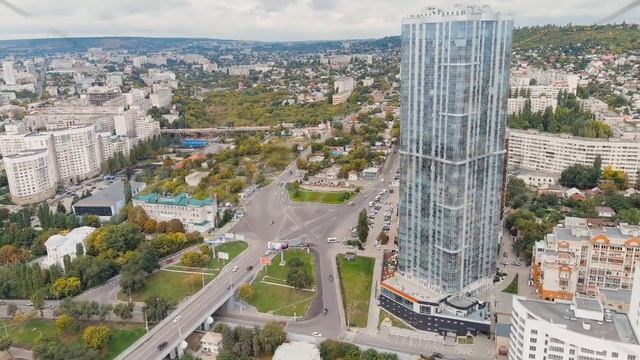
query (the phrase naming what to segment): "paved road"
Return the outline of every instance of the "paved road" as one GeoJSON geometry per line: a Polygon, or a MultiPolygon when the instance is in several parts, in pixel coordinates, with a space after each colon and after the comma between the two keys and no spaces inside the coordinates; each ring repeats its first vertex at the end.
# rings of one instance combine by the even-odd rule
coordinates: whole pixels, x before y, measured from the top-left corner
{"type": "Polygon", "coordinates": [[[262,254],[263,250],[250,241],[248,249],[226,266],[215,280],[206,285],[203,289],[178,306],[171,314],[123,353],[119,355],[116,359],[126,359],[145,360],[160,359],[168,355],[171,351],[179,346],[185,337],[199,327],[211,313],[212,309],[222,306],[229,298],[238,285],[246,281],[260,269],[255,260],[262,254]],[[158,345],[166,341],[169,345],[162,350],[158,350],[158,345]],[[247,271],[246,268],[251,265],[256,267],[252,271],[247,271]],[[238,267],[237,271],[232,271],[234,266],[238,267]]]}

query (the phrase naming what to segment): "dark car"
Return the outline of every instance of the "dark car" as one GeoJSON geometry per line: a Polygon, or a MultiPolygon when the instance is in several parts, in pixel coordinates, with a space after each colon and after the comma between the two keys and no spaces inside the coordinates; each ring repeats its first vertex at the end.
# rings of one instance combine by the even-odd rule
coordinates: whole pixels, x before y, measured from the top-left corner
{"type": "Polygon", "coordinates": [[[251,271],[254,267],[251,265],[247,267],[247,271],[251,271]]]}
{"type": "Polygon", "coordinates": [[[432,357],[438,359],[442,359],[444,357],[443,354],[442,354],[438,352],[434,352],[432,355],[432,357]]]}
{"type": "Polygon", "coordinates": [[[326,308],[324,308],[323,312],[323,316],[324,314],[326,316],[328,312],[328,309],[326,308]]]}
{"type": "Polygon", "coordinates": [[[329,275],[329,281],[332,282],[333,280],[333,275],[329,275]]]}
{"type": "Polygon", "coordinates": [[[168,346],[168,342],[166,341],[161,343],[157,346],[157,350],[159,351],[163,350],[168,346]]]}

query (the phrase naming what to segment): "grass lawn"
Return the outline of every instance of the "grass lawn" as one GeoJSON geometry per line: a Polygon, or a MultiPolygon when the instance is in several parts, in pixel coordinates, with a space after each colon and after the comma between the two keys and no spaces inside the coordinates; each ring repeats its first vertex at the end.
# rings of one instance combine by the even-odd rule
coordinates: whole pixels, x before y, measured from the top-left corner
{"type": "MultiPolygon", "coordinates": [[[[229,261],[233,260],[236,257],[246,249],[247,249],[248,245],[245,241],[233,241],[231,242],[225,243],[215,246],[215,250],[216,254],[219,252],[225,252],[229,254],[229,261]]],[[[210,268],[218,268],[222,266],[224,262],[218,259],[216,255],[216,259],[212,259],[208,266],[210,268]]]]}
{"type": "Polygon", "coordinates": [[[46,319],[31,319],[17,324],[13,323],[7,325],[7,330],[15,345],[30,348],[34,345],[37,339],[41,336],[61,338],[64,342],[71,343],[76,342],[80,343],[82,334],[85,328],[90,325],[105,325],[110,327],[112,331],[112,337],[103,353],[102,359],[112,360],[125,349],[143,335],[145,331],[143,326],[136,324],[113,322],[79,321],[80,326],[77,332],[69,331],[61,336],[57,334],[54,320],[46,319]]]}
{"type": "MultiPolygon", "coordinates": [[[[142,302],[157,297],[165,297],[175,304],[182,300],[184,297],[192,295],[202,288],[202,276],[197,268],[188,269],[177,266],[171,266],[166,269],[195,272],[194,274],[159,270],[146,278],[146,286],[140,291],[132,294],[132,300],[142,302]]],[[[237,241],[219,245],[216,247],[216,251],[229,252],[229,259],[226,263],[232,260],[247,248],[247,243],[242,241],[237,241]]],[[[204,283],[206,284],[215,278],[219,273],[222,268],[222,262],[218,263],[218,259],[213,259],[208,266],[210,270],[205,269],[204,274],[204,283]]],[[[122,301],[129,301],[128,294],[121,291],[118,295],[118,299],[122,301]]]]}
{"type": "MultiPolygon", "coordinates": [[[[266,281],[286,285],[286,280],[289,269],[289,266],[280,266],[280,254],[273,259],[273,263],[266,270],[263,270],[259,273],[253,286],[256,291],[256,295],[250,304],[256,307],[258,311],[265,313],[273,313],[277,315],[290,316],[303,316],[308,309],[316,293],[312,291],[303,290],[299,290],[287,287],[270,284],[262,281],[263,279],[266,281]]],[[[303,267],[307,273],[312,275],[313,283],[315,285],[315,258],[310,254],[303,250],[286,250],[284,254],[285,261],[288,262],[294,258],[298,258],[304,262],[303,267]]]]}
{"type": "Polygon", "coordinates": [[[514,294],[518,294],[518,275],[517,273],[513,280],[503,291],[504,292],[514,294]]]}
{"type": "Polygon", "coordinates": [[[384,310],[380,310],[378,325],[378,329],[384,319],[389,318],[391,321],[391,325],[394,327],[405,329],[413,329],[407,325],[396,317],[390,313],[384,310]]]}
{"type": "Polygon", "coordinates": [[[354,196],[353,192],[346,191],[338,192],[324,192],[303,190],[301,189],[296,192],[289,190],[288,191],[289,198],[293,201],[300,202],[310,202],[334,205],[342,204],[350,199],[354,196]]]}
{"type": "Polygon", "coordinates": [[[347,320],[347,325],[351,327],[367,327],[368,313],[370,296],[375,259],[369,257],[357,256],[355,260],[351,261],[346,261],[343,255],[337,255],[337,261],[342,299],[345,309],[347,320]]]}

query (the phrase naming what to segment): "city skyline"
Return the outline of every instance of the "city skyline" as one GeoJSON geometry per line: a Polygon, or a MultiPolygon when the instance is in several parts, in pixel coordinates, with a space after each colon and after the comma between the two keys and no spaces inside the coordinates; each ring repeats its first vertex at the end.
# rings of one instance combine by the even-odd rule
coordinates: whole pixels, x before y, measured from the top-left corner
{"type": "MultiPolygon", "coordinates": [[[[444,6],[447,2],[439,0],[428,2],[405,0],[391,4],[381,0],[374,2],[324,0],[269,0],[244,2],[241,7],[230,2],[209,4],[196,1],[176,0],[159,3],[144,1],[133,2],[126,0],[108,4],[67,0],[60,3],[51,4],[26,1],[16,3],[2,0],[3,10],[0,14],[0,40],[61,37],[126,36],[161,37],[193,37],[264,41],[342,40],[380,37],[398,35],[400,31],[399,22],[407,13],[429,6],[444,6]],[[174,20],[188,17],[189,22],[180,23],[174,20]]],[[[630,1],[618,0],[607,3],[592,1],[586,2],[571,1],[560,3],[544,0],[534,3],[494,0],[476,3],[488,5],[514,15],[517,26],[552,24],[591,24],[599,22],[605,17],[628,5],[630,1]]],[[[640,21],[640,8],[636,7],[613,19],[615,23],[640,21]]]]}

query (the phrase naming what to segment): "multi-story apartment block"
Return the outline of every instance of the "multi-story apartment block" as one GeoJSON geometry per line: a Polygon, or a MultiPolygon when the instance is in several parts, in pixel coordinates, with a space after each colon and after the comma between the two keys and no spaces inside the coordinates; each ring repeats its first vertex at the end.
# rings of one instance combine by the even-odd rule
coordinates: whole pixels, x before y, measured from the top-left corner
{"type": "Polygon", "coordinates": [[[607,103],[596,98],[590,97],[591,98],[583,99],[579,99],[581,98],[576,99],[578,103],[583,109],[588,110],[594,113],[602,112],[606,112],[608,111],[608,107],[607,103]]]}
{"type": "Polygon", "coordinates": [[[529,300],[522,297],[514,297],[510,338],[509,360],[570,360],[637,360],[640,356],[640,347],[638,343],[639,327],[631,322],[631,314],[638,311],[638,304],[631,304],[629,314],[603,310],[602,303],[595,299],[580,297],[571,302],[558,301],[552,302],[537,300],[529,300]]]}
{"type": "Polygon", "coordinates": [[[198,231],[202,233],[206,232],[215,227],[215,219],[217,211],[217,204],[215,199],[209,198],[201,200],[195,199],[184,193],[174,196],[162,196],[154,193],[146,195],[138,195],[133,198],[133,205],[142,207],[145,211],[147,215],[157,221],[167,221],[173,219],[179,219],[189,231],[198,231]]]}
{"type": "Polygon", "coordinates": [[[555,134],[540,132],[536,130],[528,130],[508,129],[508,166],[513,167],[527,169],[546,173],[559,174],[568,167],[575,164],[592,165],[596,157],[600,155],[603,167],[608,166],[625,172],[629,180],[633,182],[637,181],[637,172],[640,167],[640,142],[632,140],[619,139],[615,138],[603,139],[577,137],[567,134],[555,134]]]}
{"type": "Polygon", "coordinates": [[[3,79],[6,85],[16,85],[16,79],[15,74],[14,65],[12,61],[4,61],[2,62],[3,72],[3,79]]]}
{"type": "Polygon", "coordinates": [[[117,87],[111,87],[93,86],[88,89],[86,95],[87,102],[91,105],[100,106],[109,101],[115,99],[121,95],[121,90],[117,87]]]}
{"type": "Polygon", "coordinates": [[[572,299],[576,292],[595,296],[598,289],[631,289],[633,281],[632,275],[640,258],[640,226],[621,224],[614,227],[603,226],[585,219],[567,217],[562,225],[556,226],[551,234],[535,244],[532,263],[532,275],[534,284],[540,296],[545,299],[572,299]]]}
{"type": "Polygon", "coordinates": [[[518,98],[509,98],[507,104],[507,111],[509,115],[521,113],[524,108],[527,101],[529,101],[531,107],[531,111],[534,113],[541,111],[544,111],[548,106],[553,110],[555,110],[557,106],[557,98],[546,97],[530,98],[525,98],[522,97],[518,98]]]}
{"type": "Polygon", "coordinates": [[[93,177],[99,175],[101,170],[101,166],[100,145],[93,125],[80,127],[57,130],[49,132],[52,142],[55,155],[57,172],[60,183],[66,183],[75,182],[93,177]]]}
{"type": "Polygon", "coordinates": [[[41,202],[54,195],[57,189],[58,181],[55,166],[52,155],[49,149],[41,149],[22,151],[12,155],[5,156],[3,160],[7,176],[12,201],[19,205],[41,202]]]}

